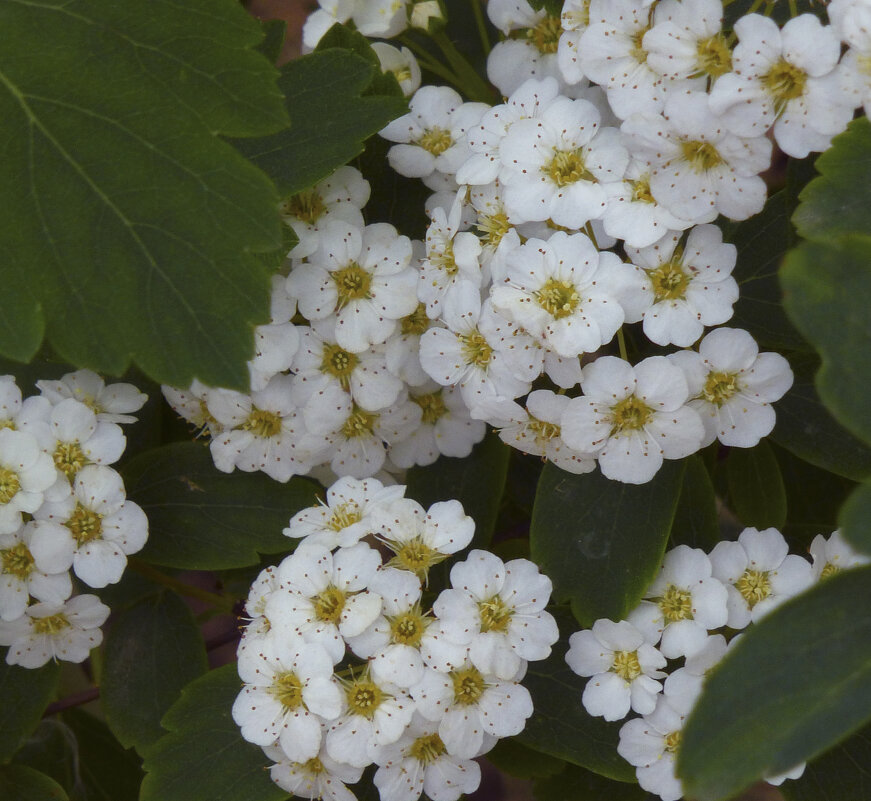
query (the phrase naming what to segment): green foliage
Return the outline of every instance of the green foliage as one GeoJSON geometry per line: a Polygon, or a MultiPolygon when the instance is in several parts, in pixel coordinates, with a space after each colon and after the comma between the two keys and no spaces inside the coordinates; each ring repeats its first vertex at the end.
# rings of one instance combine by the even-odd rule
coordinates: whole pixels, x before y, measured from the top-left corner
{"type": "Polygon", "coordinates": [[[486,754],[486,759],[502,771],[518,778],[528,779],[551,776],[561,772],[566,766],[565,762],[549,755],[526,747],[514,738],[505,738],[498,740],[494,748],[486,754]]]}
{"type": "Polygon", "coordinates": [[[871,719],[871,567],[843,571],[783,605],[751,627],[709,676],[703,693],[686,724],[678,760],[678,772],[685,782],[686,796],[705,801],[727,799],[763,775],[776,775],[832,746],[871,719]]]}
{"type": "Polygon", "coordinates": [[[329,49],[289,62],[282,69],[279,85],[285,94],[291,121],[289,129],[262,138],[241,140],[235,143],[241,152],[271,177],[283,196],[289,196],[311,186],[362,152],[364,140],[408,109],[402,94],[383,94],[384,80],[378,67],[354,52],[340,49],[329,49]],[[367,94],[376,79],[383,93],[367,94]]]}
{"type": "MultiPolygon", "coordinates": [[[[382,72],[379,58],[371,46],[371,41],[364,35],[342,24],[336,23],[323,35],[316,48],[316,52],[337,48],[351,51],[364,59],[376,69],[369,84],[361,94],[365,95],[382,95],[403,98],[403,93],[395,76],[392,72],[382,72]]],[[[404,108],[402,113],[408,109],[404,108]]]]}
{"type": "Polygon", "coordinates": [[[466,513],[475,520],[476,528],[471,547],[486,548],[492,537],[506,480],[510,454],[510,449],[492,432],[473,449],[472,454],[464,459],[441,457],[433,464],[427,467],[414,467],[408,471],[406,479],[406,497],[413,498],[426,508],[435,502],[456,499],[461,502],[466,513]]]}
{"type": "Polygon", "coordinates": [[[249,382],[245,362],[253,354],[253,326],[268,319],[269,279],[252,254],[276,248],[280,244],[276,194],[269,181],[216,134],[242,137],[267,134],[285,126],[287,118],[275,86],[276,70],[253,48],[261,39],[260,27],[234,0],[216,0],[196,9],[179,0],[161,0],[145,5],[107,0],[75,0],[69,3],[38,0],[0,5],[0,72],[3,76],[0,103],[6,133],[0,146],[0,205],[5,209],[0,229],[5,251],[0,271],[0,353],[20,361],[30,361],[45,336],[65,361],[121,375],[132,359],[158,381],[186,387],[195,376],[208,383],[243,388],[249,382]]]}
{"type": "Polygon", "coordinates": [[[852,545],[862,552],[871,553],[871,482],[866,482],[852,493],[842,508],[839,515],[839,525],[844,536],[852,545]]]}
{"type": "Polygon", "coordinates": [[[529,5],[536,10],[544,9],[548,15],[559,17],[561,15],[563,4],[560,0],[530,0],[529,5]]]}
{"type": "Polygon", "coordinates": [[[141,754],[165,733],[159,722],[185,686],[208,669],[204,644],[199,628],[191,612],[183,600],[173,593],[166,591],[141,601],[117,617],[106,639],[101,700],[107,723],[123,747],[135,746],[141,754]]]}
{"type": "Polygon", "coordinates": [[[650,797],[635,784],[616,782],[605,777],[569,764],[563,771],[555,775],[534,781],[533,794],[535,801],[644,801],[650,797]]]}
{"type": "Polygon", "coordinates": [[[260,748],[242,740],[238,727],[231,717],[231,708],[241,686],[234,663],[209,672],[189,685],[163,719],[163,725],[169,732],[149,749],[145,762],[146,777],[143,782],[140,801],[282,801],[289,795],[271,782],[265,769],[269,762],[260,748]]]}
{"type": "Polygon", "coordinates": [[[199,443],[187,442],[167,445],[145,453],[128,463],[123,473],[128,496],[143,508],[149,519],[149,541],[139,557],[154,564],[196,570],[215,570],[253,565],[259,562],[258,553],[280,553],[291,549],[292,542],[281,533],[292,515],[301,509],[316,503],[317,484],[310,480],[296,477],[286,484],[276,482],[262,473],[222,473],[215,468],[207,448],[199,443]]]}
{"type": "Polygon", "coordinates": [[[639,486],[607,480],[599,471],[575,476],[547,463],[539,480],[530,531],[532,558],[553,581],[555,600],[570,600],[573,613],[582,625],[589,626],[598,618],[620,619],[637,604],[659,568],[672,526],[684,472],[684,462],[666,461],[651,481],[639,486]]]}
{"type": "Polygon", "coordinates": [[[52,699],[57,688],[59,673],[59,665],[52,662],[36,670],[32,670],[5,664],[6,648],[0,651],[0,697],[3,701],[0,705],[0,762],[7,761],[18,749],[27,736],[35,730],[47,705],[52,699]]]}
{"type": "Polygon", "coordinates": [[[26,740],[13,757],[13,764],[24,765],[44,774],[59,784],[67,793],[72,801],[88,801],[84,785],[79,775],[78,749],[75,734],[62,720],[55,716],[42,719],[34,731],[26,740]]]}
{"type": "Polygon", "coordinates": [[[61,786],[44,774],[24,765],[2,765],[0,769],[0,798],[12,801],[68,801],[68,797],[61,786]]]}
{"type": "Polygon", "coordinates": [[[743,525],[759,528],[782,528],[787,518],[787,506],[786,491],[777,460],[768,443],[764,441],[752,448],[731,448],[725,466],[732,509],[743,525]]]}
{"type": "Polygon", "coordinates": [[[270,62],[275,63],[281,54],[285,41],[287,24],[284,20],[276,19],[264,19],[259,21],[264,35],[263,40],[258,47],[258,50],[266,56],[270,62]]]}
{"type": "Polygon", "coordinates": [[[714,488],[703,459],[698,453],[687,458],[679,499],[671,529],[670,546],[684,544],[708,551],[721,539],[714,488]]]}

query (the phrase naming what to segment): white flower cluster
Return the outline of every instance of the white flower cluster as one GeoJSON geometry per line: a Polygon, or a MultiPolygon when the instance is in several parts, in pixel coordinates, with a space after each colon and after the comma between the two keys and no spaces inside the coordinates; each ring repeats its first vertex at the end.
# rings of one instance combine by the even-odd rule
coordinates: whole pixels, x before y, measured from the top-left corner
{"type": "MultiPolygon", "coordinates": [[[[624,719],[632,711],[640,715],[622,725],[618,753],[635,767],[640,787],[668,801],[676,801],[684,794],[674,769],[683,725],[700,693],[706,675],[740,636],[737,632],[760,619],[779,604],[839,570],[871,561],[853,550],[836,530],[828,539],[819,534],[810,545],[812,563],[801,556],[788,554],[788,545],[778,530],[746,528],[735,541],[719,542],[709,554],[681,545],[666,553],[659,574],[648,589],[641,604],[622,621],[597,620],[591,629],[573,633],[565,660],[576,674],[590,678],[581,699],[589,714],[613,721],[624,719]],[[684,660],[678,668],[669,660],[684,660]]],[[[804,770],[804,762],[783,775],[765,778],[775,785],[787,778],[798,778],[804,770]]]]}
{"type": "Polygon", "coordinates": [[[41,394],[24,398],[12,375],[0,377],[0,645],[9,646],[5,661],[29,668],[40,667],[52,658],[81,663],[102,640],[101,627],[110,611],[94,594],[75,595],[71,571],[82,584],[98,589],[119,581],[127,563],[127,555],[142,549],[147,537],[147,520],[141,508],[126,499],[122,478],[110,465],[120,459],[127,442],[119,424],[136,422],[130,413],[139,410],[148,398],[129,383],[107,385],[93,372],[81,369],[58,380],[37,381],[41,394]]]}
{"type": "Polygon", "coordinates": [[[385,486],[376,479],[341,478],[327,491],[325,504],[298,512],[283,533],[300,541],[294,553],[262,572],[252,587],[246,608],[250,620],[238,649],[238,671],[245,685],[233,706],[233,716],[246,740],[261,746],[273,762],[271,778],[286,791],[306,798],[348,801],[355,797],[346,786],[359,780],[366,765],[377,764],[374,780],[382,801],[414,801],[424,792],[433,801],[452,801],[477,788],[481,775],[474,758],[490,750],[498,738],[518,734],[533,711],[530,694],[520,683],[529,661],[546,658],[558,636],[555,620],[545,610],[552,584],[531,562],[520,558],[505,563],[488,551],[474,550],[450,569],[451,586],[429,602],[426,589],[428,569],[470,545],[475,526],[458,501],[437,502],[427,510],[404,496],[404,486],[385,486]],[[381,551],[393,554],[385,563],[381,551]]]}

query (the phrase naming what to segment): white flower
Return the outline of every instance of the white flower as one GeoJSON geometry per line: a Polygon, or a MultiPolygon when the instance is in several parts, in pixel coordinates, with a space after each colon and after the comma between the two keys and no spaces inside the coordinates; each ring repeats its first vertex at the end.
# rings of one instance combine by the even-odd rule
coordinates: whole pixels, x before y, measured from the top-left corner
{"type": "Polygon", "coordinates": [[[102,632],[99,628],[105,621],[111,611],[93,595],[78,595],[62,604],[39,603],[29,606],[23,616],[13,621],[0,621],[0,645],[10,646],[5,658],[8,664],[31,668],[40,667],[52,659],[79,663],[85,660],[92,649],[98,647],[102,641],[102,632]]]}
{"type": "Polygon", "coordinates": [[[52,457],[42,451],[36,438],[31,434],[21,431],[4,428],[0,432],[0,533],[6,534],[16,531],[22,523],[21,512],[33,513],[42,505],[45,491],[52,487],[58,477],[52,457]]]}
{"type": "Polygon", "coordinates": [[[255,391],[263,389],[274,375],[289,369],[299,345],[299,330],[292,322],[262,325],[255,328],[255,357],[248,362],[251,389],[255,391]]]}
{"type": "Polygon", "coordinates": [[[0,376],[0,428],[17,428],[16,419],[22,407],[22,394],[20,389],[17,385],[14,376],[8,375],[0,376]]]}
{"type": "Polygon", "coordinates": [[[131,384],[118,383],[107,386],[101,377],[89,370],[79,370],[66,374],[58,381],[40,380],[35,383],[42,395],[55,405],[67,398],[72,398],[86,405],[95,412],[98,421],[114,423],[134,423],[137,418],[129,413],[139,410],[147,400],[147,396],[131,384]]]}
{"type": "Polygon", "coordinates": [[[871,42],[871,9],[864,0],[832,0],[826,10],[833,29],[842,41],[849,45],[837,68],[844,100],[855,107],[864,105],[867,117],[871,102],[871,42]]]}
{"type": "Polygon", "coordinates": [[[245,684],[232,707],[233,720],[240,726],[243,738],[258,745],[267,746],[277,742],[290,762],[304,762],[317,756],[321,745],[322,723],[336,719],[342,711],[341,689],[333,677],[333,663],[326,651],[316,644],[304,642],[300,637],[276,633],[274,637],[259,639],[257,648],[247,648],[239,653],[238,669],[240,677],[245,684]]]}
{"type": "Polygon", "coordinates": [[[161,391],[170,407],[181,417],[197,429],[197,436],[203,433],[213,436],[219,433],[223,428],[210,412],[207,403],[207,396],[210,388],[195,379],[190,388],[183,390],[163,385],[161,391]]]}
{"type": "Polygon", "coordinates": [[[681,708],[690,708],[700,694],[707,674],[714,666],[720,662],[728,649],[738,638],[734,638],[728,645],[723,634],[709,635],[702,646],[687,657],[684,666],[674,671],[666,678],[663,689],[664,695],[671,701],[672,705],[681,708]]]}
{"type": "Polygon", "coordinates": [[[814,578],[810,563],[799,555],[788,555],[788,545],[780,532],[772,527],[761,531],[754,528],[746,528],[740,534],[737,542],[720,542],[712,549],[710,556],[714,576],[726,585],[728,596],[728,617],[727,624],[730,628],[741,629],[758,620],[781,603],[810,586],[814,578]]]}
{"type": "Polygon", "coordinates": [[[417,91],[421,82],[421,71],[416,58],[408,48],[403,46],[398,49],[384,42],[374,42],[370,45],[378,57],[382,71],[393,73],[397,80],[405,96],[409,97],[417,91]]]}
{"type": "Polygon", "coordinates": [[[622,719],[632,710],[640,714],[648,714],[654,711],[657,695],[663,690],[660,680],[667,675],[660,669],[666,666],[666,658],[649,642],[645,641],[645,636],[628,621],[615,622],[601,618],[594,623],[592,629],[576,632],[569,639],[570,646],[565,658],[570,668],[580,676],[591,677],[584,690],[582,703],[589,714],[603,717],[609,721],[622,719]]]}
{"type": "Polygon", "coordinates": [[[345,786],[360,781],[363,769],[338,762],[330,757],[323,747],[317,756],[302,763],[290,762],[279,747],[268,747],[263,749],[268,757],[276,761],[270,768],[270,777],[282,789],[293,795],[313,800],[318,799],[325,801],[356,801],[356,796],[345,786]]]}
{"type": "Polygon", "coordinates": [[[359,32],[368,37],[389,38],[397,35],[407,28],[407,0],[357,0],[354,7],[353,18],[354,25],[359,32]]]}
{"type": "Polygon", "coordinates": [[[573,85],[586,83],[586,77],[580,64],[579,51],[580,40],[590,21],[590,6],[591,0],[566,0],[563,5],[561,16],[561,26],[564,32],[559,39],[557,56],[561,74],[563,78],[569,85],[573,85]]]}
{"type": "Polygon", "coordinates": [[[698,413],[704,426],[703,447],[718,439],[725,445],[736,447],[753,447],[774,429],[775,413],[770,404],[783,396],[793,383],[793,374],[786,359],[776,353],[759,353],[757,345],[749,333],[740,329],[720,328],[708,334],[699,344],[699,352],[682,351],[666,357],[684,371],[691,399],[688,405],[698,413]]]}
{"type": "Polygon", "coordinates": [[[858,553],[843,537],[839,530],[835,530],[827,540],[823,535],[816,535],[808,548],[813,561],[812,568],[815,580],[826,578],[844,569],[870,563],[871,559],[868,555],[858,553]]]}
{"type": "Polygon", "coordinates": [[[433,606],[447,637],[459,644],[468,644],[470,661],[482,673],[491,673],[501,679],[514,679],[525,660],[546,659],[558,637],[555,620],[544,610],[553,588],[550,579],[539,573],[536,564],[524,559],[517,559],[504,563],[492,553],[476,549],[471,551],[465,561],[453,564],[450,575],[452,588],[442,591],[433,606]]]}
{"type": "Polygon", "coordinates": [[[515,92],[526,82],[531,79],[561,78],[557,54],[559,39],[562,32],[559,17],[544,15],[543,11],[536,14],[542,15],[537,23],[526,29],[526,36],[518,39],[511,38],[497,43],[493,48],[487,58],[487,77],[503,96],[508,96],[515,92]]]}
{"type": "Polygon", "coordinates": [[[629,621],[643,632],[648,641],[656,642],[661,631],[660,651],[669,659],[691,655],[704,645],[708,631],[726,624],[728,589],[712,573],[712,562],[702,550],[680,545],[665,554],[658,574],[644,596],[652,601],[643,601],[628,617],[629,621]]]}
{"type": "Polygon", "coordinates": [[[571,400],[562,417],[562,437],[571,448],[596,455],[604,475],[610,479],[639,484],[649,481],[660,468],[664,459],[683,458],[699,449],[703,433],[702,424],[696,412],[687,406],[688,390],[683,374],[663,357],[649,357],[634,367],[615,357],[605,356],[584,367],[581,385],[585,395],[571,400]]]}

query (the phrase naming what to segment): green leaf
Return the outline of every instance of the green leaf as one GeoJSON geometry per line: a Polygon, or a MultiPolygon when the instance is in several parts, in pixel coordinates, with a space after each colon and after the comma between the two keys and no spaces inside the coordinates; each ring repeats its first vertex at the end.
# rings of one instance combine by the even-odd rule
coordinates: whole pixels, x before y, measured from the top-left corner
{"type": "Polygon", "coordinates": [[[761,529],[769,527],[782,528],[787,518],[786,491],[778,463],[769,445],[764,440],[752,448],[731,448],[726,461],[726,471],[732,510],[744,526],[753,526],[761,529]]]}
{"type": "Polygon", "coordinates": [[[780,791],[788,801],[871,801],[871,727],[866,727],[807,766],[804,773],[799,779],[786,782],[781,786],[780,791]]]}
{"type": "Polygon", "coordinates": [[[243,740],[231,715],[232,705],[242,686],[234,663],[209,672],[189,685],[163,719],[163,725],[170,732],[149,749],[145,762],[146,777],[143,782],[140,801],[283,801],[289,795],[272,783],[265,768],[270,764],[261,749],[243,740]]]}
{"type": "Polygon", "coordinates": [[[13,764],[24,765],[44,774],[60,785],[70,796],[73,801],[91,801],[86,798],[84,785],[79,774],[79,758],[76,737],[72,730],[62,721],[55,717],[49,717],[41,720],[35,731],[29,736],[13,758],[13,764]]]}
{"type": "Polygon", "coordinates": [[[407,111],[406,101],[401,96],[365,95],[375,77],[382,75],[380,69],[359,55],[345,50],[334,49],[312,53],[290,62],[283,67],[279,84],[285,94],[291,117],[291,127],[285,131],[257,139],[241,140],[235,143],[241,152],[271,177],[283,196],[289,196],[311,186],[362,152],[364,140],[407,111]]]}
{"type": "Polygon", "coordinates": [[[392,72],[382,72],[380,61],[371,44],[371,40],[359,32],[337,22],[322,36],[314,52],[338,48],[351,51],[364,59],[376,68],[375,72],[368,87],[364,90],[363,95],[383,95],[403,98],[404,96],[396,77],[392,72]]]}
{"type": "Polygon", "coordinates": [[[686,724],[678,759],[678,773],[683,779],[687,797],[708,801],[730,798],[762,775],[777,775],[829,748],[871,719],[871,567],[844,570],[784,604],[744,632],[741,639],[709,676],[704,690],[686,724]]]}
{"type": "Polygon", "coordinates": [[[506,737],[498,740],[494,748],[486,753],[486,759],[503,772],[515,777],[526,779],[551,776],[561,772],[566,766],[565,762],[549,755],[526,747],[512,737],[506,737]]]}
{"type": "Polygon", "coordinates": [[[516,738],[523,745],[620,782],[635,782],[635,769],[617,754],[618,734],[621,724],[605,722],[602,718],[590,716],[583,707],[581,699],[587,680],[576,675],[565,662],[568,632],[555,646],[549,659],[531,663],[523,682],[533,698],[534,711],[525,728],[516,738]]]}
{"type": "MultiPolygon", "coordinates": [[[[785,292],[785,308],[797,327],[822,355],[822,365],[816,377],[816,385],[821,399],[839,423],[867,443],[871,443],[871,417],[868,413],[867,389],[871,384],[871,328],[868,324],[868,300],[871,296],[871,237],[856,235],[845,236],[836,243],[825,245],[806,243],[790,252],[781,271],[781,278],[785,292]]],[[[853,168],[858,174],[859,165],[853,168]]]]}
{"type": "Polygon", "coordinates": [[[844,537],[856,548],[865,553],[871,553],[871,482],[866,482],[852,493],[840,511],[839,518],[839,527],[844,537]]]}
{"type": "Polygon", "coordinates": [[[649,795],[635,784],[617,782],[576,766],[569,765],[559,774],[534,781],[533,794],[535,801],[606,801],[645,801],[649,795]]]}
{"type": "Polygon", "coordinates": [[[142,507],[149,519],[149,541],[139,557],[154,564],[196,570],[215,570],[258,564],[260,553],[274,554],[292,550],[294,543],[281,533],[292,515],[304,507],[316,504],[318,485],[307,479],[296,477],[286,484],[276,482],[262,473],[222,473],[215,468],[207,448],[198,442],[172,443],[146,453],[129,462],[123,472],[128,496],[142,507]]]}
{"type": "Polygon", "coordinates": [[[87,801],[137,801],[143,774],[140,760],[133,751],[123,749],[106,725],[95,717],[78,709],[70,709],[63,713],[64,719],[74,733],[78,747],[78,765],[82,781],[87,793],[87,801]]]}
{"type": "Polygon", "coordinates": [[[666,461],[651,481],[639,486],[607,480],[599,471],[582,475],[572,475],[550,464],[545,466],[538,484],[530,531],[532,558],[553,581],[555,600],[570,600],[573,613],[583,625],[590,626],[598,618],[620,619],[637,604],[659,568],[671,529],[681,489],[684,466],[682,461],[666,461]]]}
{"type": "Polygon", "coordinates": [[[671,530],[670,545],[684,544],[708,551],[721,539],[718,518],[714,488],[702,457],[696,453],[687,459],[680,495],[671,530]]]}
{"type": "Polygon", "coordinates": [[[841,234],[866,233],[871,229],[871,186],[866,178],[871,167],[871,122],[864,116],[850,122],[846,131],[835,137],[831,146],[816,160],[816,168],[821,175],[806,186],[799,196],[801,202],[793,217],[798,233],[808,239],[827,241],[841,234]]]}
{"type": "Polygon", "coordinates": [[[442,456],[431,466],[411,468],[406,474],[406,497],[412,498],[427,508],[433,503],[453,499],[460,500],[466,513],[475,520],[476,530],[470,547],[487,547],[492,537],[506,480],[511,449],[507,446],[493,433],[489,433],[482,442],[475,446],[471,456],[461,459],[442,456]]]}
{"type": "Polygon", "coordinates": [[[734,313],[728,324],[749,331],[762,346],[784,349],[807,348],[807,344],[785,314],[782,305],[782,293],[778,280],[778,269],[787,251],[797,240],[790,218],[794,208],[790,195],[784,190],[771,196],[761,213],[745,221],[724,226],[724,240],[735,244],[737,248],[737,260],[733,275],[740,288],[740,296],[734,307],[734,313]]]}
{"type": "Polygon", "coordinates": [[[117,617],[106,639],[101,702],[107,723],[118,740],[125,748],[133,746],[141,753],[164,734],[159,722],[185,686],[208,669],[203,639],[192,613],[180,597],[168,590],[141,601],[117,617]]]}
{"type": "Polygon", "coordinates": [[[24,765],[2,765],[0,769],[0,798],[12,801],[68,801],[68,796],[61,786],[46,775],[24,765]]]}
{"type": "Polygon", "coordinates": [[[24,362],[32,359],[45,335],[64,361],[118,375],[133,361],[158,382],[187,387],[195,376],[209,384],[245,388],[249,384],[246,363],[254,351],[253,326],[268,320],[270,278],[251,254],[276,248],[279,243],[278,199],[268,179],[216,135],[261,136],[286,126],[287,117],[275,86],[276,70],[253,48],[262,38],[259,26],[235,0],[216,0],[195,8],[182,0],[157,0],[146,5],[105,0],[37,1],[0,3],[0,109],[6,134],[0,146],[0,203],[5,211],[0,228],[4,257],[0,266],[0,353],[24,362]]]}
{"type": "Polygon", "coordinates": [[[38,669],[27,669],[6,664],[5,660],[7,649],[1,649],[0,654],[0,698],[4,699],[0,707],[0,762],[7,761],[18,749],[27,736],[35,730],[48,704],[54,696],[57,687],[60,669],[58,663],[51,662],[38,669]]]}
{"type": "Polygon", "coordinates": [[[544,9],[548,15],[558,17],[561,15],[563,4],[557,0],[529,0],[529,4],[533,9],[538,10],[544,9]]]}
{"type": "MultiPolygon", "coordinates": [[[[830,472],[859,481],[871,475],[871,448],[853,435],[834,419],[820,398],[806,364],[795,365],[796,378],[792,388],[776,405],[777,422],[770,438],[776,443],[805,461],[830,472]]],[[[815,359],[813,366],[818,366],[815,359]]]]}
{"type": "Polygon", "coordinates": [[[283,49],[285,41],[287,25],[286,21],[282,19],[261,19],[259,22],[264,35],[263,41],[259,44],[257,49],[267,57],[273,64],[278,61],[283,49]]]}

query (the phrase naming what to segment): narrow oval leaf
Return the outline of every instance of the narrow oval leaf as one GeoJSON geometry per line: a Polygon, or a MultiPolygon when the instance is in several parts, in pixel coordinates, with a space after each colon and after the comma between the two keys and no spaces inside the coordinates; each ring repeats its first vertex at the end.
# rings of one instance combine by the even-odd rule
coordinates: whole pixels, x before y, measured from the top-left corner
{"type": "Polygon", "coordinates": [[[158,382],[187,387],[195,376],[209,384],[245,388],[249,382],[245,362],[254,353],[253,326],[268,320],[269,278],[251,253],[280,245],[278,199],[269,180],[217,135],[260,136],[285,127],[287,119],[275,82],[277,71],[253,48],[263,38],[258,25],[235,0],[216,0],[194,9],[182,0],[157,0],[147,5],[100,0],[0,3],[0,109],[6,134],[0,144],[0,234],[5,252],[0,268],[0,352],[23,362],[34,356],[44,334],[65,361],[118,375],[134,360],[158,382]]]}
{"type": "Polygon", "coordinates": [[[871,328],[868,324],[868,300],[871,296],[871,236],[857,235],[843,237],[836,243],[826,244],[805,243],[789,253],[781,271],[781,280],[785,291],[784,305],[793,322],[822,355],[822,365],[816,377],[816,385],[823,402],[841,424],[866,443],[871,443],[871,417],[868,413],[867,389],[871,384],[871,328]]]}
{"type": "Polygon", "coordinates": [[[753,448],[732,448],[726,460],[726,472],[732,509],[743,525],[761,528],[774,527],[779,529],[783,527],[787,516],[786,491],[778,463],[770,447],[763,441],[753,448]]]}
{"type": "Polygon", "coordinates": [[[160,724],[161,719],[186,685],[208,669],[204,642],[193,614],[182,599],[172,592],[166,591],[145,599],[123,612],[114,622],[106,638],[101,701],[107,723],[123,747],[134,746],[140,753],[165,733],[160,724]]]}
{"type": "Polygon", "coordinates": [[[68,801],[68,795],[61,786],[48,776],[24,765],[1,765],[0,770],[0,798],[11,801],[68,801]]]}
{"type": "Polygon", "coordinates": [[[294,543],[281,533],[292,515],[301,509],[316,503],[319,484],[297,476],[283,485],[260,473],[222,473],[215,468],[208,449],[200,443],[182,441],[144,453],[127,464],[123,472],[128,496],[142,507],[149,519],[149,541],[139,557],[154,564],[192,570],[219,570],[258,564],[260,553],[273,554],[292,550],[294,543]]]}
{"type": "Polygon", "coordinates": [[[638,603],[657,571],[666,547],[681,489],[684,464],[678,461],[667,461],[651,481],[642,485],[632,485],[608,480],[598,471],[582,475],[569,474],[549,463],[545,466],[538,484],[530,531],[532,558],[553,581],[556,601],[570,600],[573,613],[583,625],[590,626],[598,618],[620,619],[638,603]]]}
{"type": "Polygon", "coordinates": [[[866,482],[852,493],[841,509],[839,515],[839,526],[844,537],[856,548],[865,553],[871,553],[871,482],[866,482]]]}
{"type": "Polygon", "coordinates": [[[674,545],[683,544],[708,551],[721,539],[714,488],[703,459],[698,453],[687,458],[679,500],[671,530],[670,543],[674,545]]]}
{"type": "Polygon", "coordinates": [[[678,759],[678,773],[683,779],[687,797],[708,801],[726,800],[763,775],[777,775],[831,747],[871,719],[871,566],[843,571],[794,598],[751,627],[710,675],[703,693],[686,724],[678,759]]]}
{"type": "Polygon", "coordinates": [[[143,782],[140,801],[283,801],[289,795],[271,782],[266,768],[269,762],[260,748],[242,740],[238,727],[231,717],[232,705],[242,686],[234,664],[229,664],[205,674],[188,686],[164,718],[163,725],[169,732],[149,749],[145,762],[146,777],[143,782]]]}
{"type": "Polygon", "coordinates": [[[5,659],[7,649],[3,648],[0,652],[0,696],[3,700],[0,706],[0,762],[6,761],[16,752],[23,742],[37,727],[44,711],[56,692],[60,670],[59,663],[51,662],[38,669],[27,669],[6,664],[5,659]]]}
{"type": "Polygon", "coordinates": [[[472,455],[463,459],[442,456],[430,466],[410,468],[406,477],[406,496],[414,499],[426,508],[436,502],[455,499],[461,502],[466,513],[475,520],[476,528],[471,547],[487,548],[491,540],[505,486],[511,450],[493,432],[473,449],[472,455]]]}

